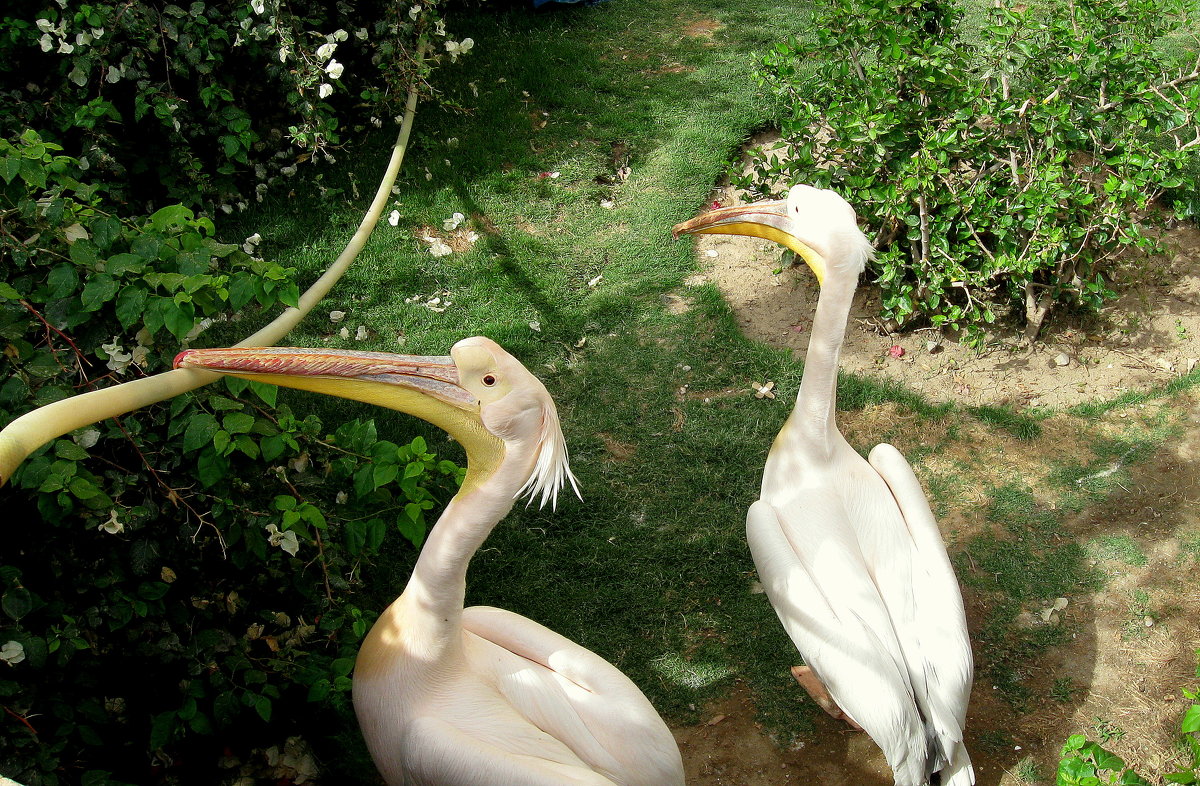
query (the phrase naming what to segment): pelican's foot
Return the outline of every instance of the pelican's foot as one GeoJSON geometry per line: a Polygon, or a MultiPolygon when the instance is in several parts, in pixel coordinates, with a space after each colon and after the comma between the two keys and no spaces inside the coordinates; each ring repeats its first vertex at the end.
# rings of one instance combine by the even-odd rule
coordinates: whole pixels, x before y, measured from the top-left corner
{"type": "Polygon", "coordinates": [[[853,720],[835,703],[828,691],[809,666],[792,666],[791,671],[792,675],[816,703],[832,717],[843,720],[855,730],[862,731],[862,727],[853,720]]]}

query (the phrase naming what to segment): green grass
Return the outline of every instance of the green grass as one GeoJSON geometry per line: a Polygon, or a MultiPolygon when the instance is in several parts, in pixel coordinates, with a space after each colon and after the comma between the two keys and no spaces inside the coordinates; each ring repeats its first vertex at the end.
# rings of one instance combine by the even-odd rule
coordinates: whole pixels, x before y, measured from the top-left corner
{"type": "MultiPolygon", "coordinates": [[[[672,241],[669,228],[702,206],[739,145],[772,120],[773,107],[758,93],[752,67],[774,42],[804,31],[806,14],[768,0],[610,3],[536,14],[504,9],[452,18],[452,31],[477,41],[472,55],[435,75],[435,87],[466,111],[422,105],[396,200],[399,226],[381,223],[352,270],[315,314],[286,340],[296,345],[443,354],[461,337],[485,333],[505,346],[545,382],[557,402],[584,500],[563,497],[556,511],[519,507],[498,527],[471,564],[467,603],[501,606],[526,615],[596,651],[625,670],[671,723],[692,722],[737,679],[746,684],[766,730],[782,743],[810,732],[815,709],[787,671],[798,659],[764,594],[751,592],[756,576],[744,538],[744,511],[757,496],[763,459],[791,407],[803,368],[791,355],[747,340],[714,285],[684,289],[685,278],[698,270],[691,243],[672,241]],[[479,238],[468,250],[435,259],[420,236],[456,212],[465,213],[479,238]],[[662,309],[661,295],[681,291],[694,301],[691,311],[675,316],[662,309]],[[685,26],[703,18],[721,23],[712,38],[685,36],[685,26]],[[753,398],[750,382],[776,381],[776,400],[753,398]],[[337,335],[341,326],[368,328],[363,342],[337,335]],[[334,308],[348,313],[339,326],[326,317],[334,308]],[[443,300],[441,313],[423,305],[433,296],[443,300]],[[628,163],[630,175],[621,182],[615,167],[628,163]]],[[[1018,477],[985,489],[986,505],[968,504],[981,468],[968,462],[928,483],[938,515],[958,510],[984,531],[952,547],[961,581],[983,611],[974,638],[980,673],[1017,709],[1032,706],[1028,663],[1072,634],[1065,624],[1026,629],[1016,622],[1023,608],[1098,587],[1085,545],[1063,535],[1064,513],[1101,500],[1120,481],[1077,483],[1120,459],[1123,467],[1146,458],[1162,439],[1162,431],[1102,442],[1095,422],[1114,410],[1168,395],[1200,380],[1200,371],[1157,392],[1071,410],[1097,455],[1051,477],[1060,505],[1047,505],[1018,477]]],[[[390,140],[376,132],[341,154],[338,166],[321,174],[328,196],[297,178],[295,197],[275,196],[222,229],[263,235],[262,253],[297,266],[306,282],[316,277],[351,234],[383,165],[390,140]]],[[[855,411],[888,403],[947,436],[914,447],[913,458],[930,461],[957,447],[982,424],[997,440],[1015,437],[1032,454],[1044,443],[1042,417],[1005,408],[938,405],[892,383],[843,374],[838,407],[855,411]]],[[[330,430],[352,417],[376,417],[381,438],[399,441],[421,433],[440,456],[462,460],[460,448],[431,427],[396,413],[284,391],[279,398],[300,413],[317,412],[330,430]]],[[[366,569],[361,607],[377,609],[401,591],[416,555],[398,549],[366,569]]],[[[349,784],[369,779],[348,712],[331,722],[320,751],[349,784]]],[[[1003,730],[985,730],[982,743],[1011,751],[1012,740],[1003,730]]],[[[214,329],[207,344],[241,336],[241,324],[214,329]]]]}
{"type": "Polygon", "coordinates": [[[1105,535],[1092,539],[1087,543],[1086,548],[1092,559],[1117,561],[1132,567],[1140,567],[1147,565],[1147,558],[1144,552],[1134,539],[1126,535],[1119,535],[1111,536],[1105,535]]]}

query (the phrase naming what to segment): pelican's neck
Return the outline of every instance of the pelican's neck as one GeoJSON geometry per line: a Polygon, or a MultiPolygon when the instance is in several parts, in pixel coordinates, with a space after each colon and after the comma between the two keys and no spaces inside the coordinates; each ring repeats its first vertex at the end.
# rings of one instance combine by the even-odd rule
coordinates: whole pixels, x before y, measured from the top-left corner
{"type": "Polygon", "coordinates": [[[838,432],[835,419],[837,382],[840,352],[844,340],[847,323],[857,282],[857,270],[831,265],[819,295],[802,378],[796,404],[785,428],[785,432],[798,432],[806,442],[826,454],[832,449],[833,439],[838,432]]]}
{"type": "Polygon", "coordinates": [[[416,647],[437,650],[446,646],[456,646],[460,640],[461,619],[465,598],[467,569],[472,558],[496,525],[511,510],[516,496],[532,469],[536,452],[527,444],[508,442],[503,448],[500,461],[493,468],[477,469],[468,458],[468,475],[459,492],[450,502],[429,533],[403,595],[384,613],[400,615],[404,621],[404,638],[416,647]]]}

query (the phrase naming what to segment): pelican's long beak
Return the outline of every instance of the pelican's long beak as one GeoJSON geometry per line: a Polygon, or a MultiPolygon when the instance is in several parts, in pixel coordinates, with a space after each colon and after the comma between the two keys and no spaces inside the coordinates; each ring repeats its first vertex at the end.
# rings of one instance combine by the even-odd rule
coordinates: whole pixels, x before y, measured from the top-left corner
{"type": "Polygon", "coordinates": [[[826,272],[826,264],[823,256],[796,234],[796,220],[788,213],[786,200],[776,200],[714,209],[675,226],[672,231],[675,238],[688,234],[729,234],[763,238],[784,246],[798,254],[812,269],[819,283],[823,284],[826,272]]]}
{"type": "Polygon", "coordinates": [[[266,347],[186,350],[175,357],[174,366],[200,368],[276,385],[321,393],[393,409],[419,417],[448,432],[467,449],[468,455],[475,454],[477,467],[503,443],[483,427],[478,399],[460,384],[459,371],[450,356],[412,356],[361,351],[266,347]]]}

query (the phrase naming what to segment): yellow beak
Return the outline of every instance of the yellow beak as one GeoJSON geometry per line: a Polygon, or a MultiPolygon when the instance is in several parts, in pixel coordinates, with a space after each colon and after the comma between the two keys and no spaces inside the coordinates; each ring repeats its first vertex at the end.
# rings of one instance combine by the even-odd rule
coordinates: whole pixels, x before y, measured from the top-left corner
{"type": "Polygon", "coordinates": [[[784,246],[795,252],[806,262],[817,278],[819,283],[823,284],[826,272],[826,265],[822,256],[795,233],[796,222],[788,213],[786,200],[778,200],[714,209],[673,227],[673,235],[677,238],[682,235],[699,234],[722,234],[739,235],[763,238],[784,246]]]}
{"type": "Polygon", "coordinates": [[[484,428],[480,414],[480,404],[474,395],[461,386],[458,369],[450,356],[412,356],[384,353],[294,348],[266,347],[186,350],[175,357],[174,366],[205,369],[280,386],[316,392],[393,409],[418,417],[446,431],[467,450],[469,467],[475,472],[486,474],[503,455],[503,442],[484,428]]]}

